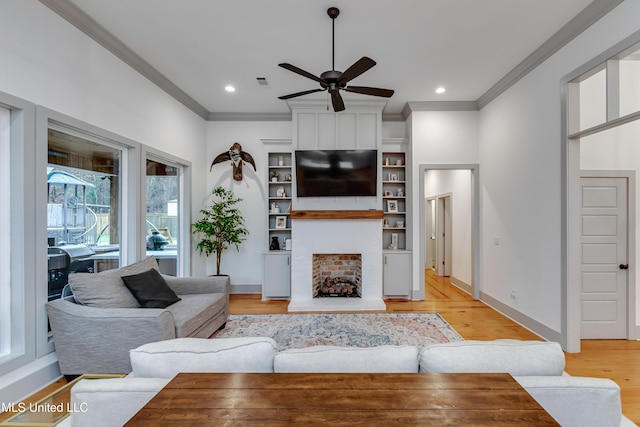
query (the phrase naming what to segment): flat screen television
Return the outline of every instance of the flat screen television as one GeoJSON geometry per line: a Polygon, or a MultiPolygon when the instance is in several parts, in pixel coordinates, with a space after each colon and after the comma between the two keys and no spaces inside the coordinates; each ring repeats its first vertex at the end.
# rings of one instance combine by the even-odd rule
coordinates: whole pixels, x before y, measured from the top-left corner
{"type": "Polygon", "coordinates": [[[295,172],[297,192],[297,197],[326,197],[359,196],[376,196],[377,184],[377,150],[299,150],[295,151],[295,172]]]}

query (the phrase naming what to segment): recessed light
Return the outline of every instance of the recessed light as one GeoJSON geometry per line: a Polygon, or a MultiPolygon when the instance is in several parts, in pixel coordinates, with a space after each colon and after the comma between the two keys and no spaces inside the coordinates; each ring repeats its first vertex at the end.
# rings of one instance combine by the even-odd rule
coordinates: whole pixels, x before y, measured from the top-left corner
{"type": "Polygon", "coordinates": [[[446,92],[446,89],[443,87],[439,87],[434,91],[438,94],[441,94],[446,92]]]}
{"type": "Polygon", "coordinates": [[[228,86],[225,86],[225,90],[228,92],[235,92],[236,88],[230,85],[226,85],[228,86]]]}

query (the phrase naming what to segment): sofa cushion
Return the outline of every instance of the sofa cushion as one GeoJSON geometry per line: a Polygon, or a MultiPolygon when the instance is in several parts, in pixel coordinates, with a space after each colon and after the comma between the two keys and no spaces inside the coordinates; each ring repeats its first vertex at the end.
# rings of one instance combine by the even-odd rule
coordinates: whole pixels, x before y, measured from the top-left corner
{"type": "Polygon", "coordinates": [[[497,340],[493,341],[468,341],[429,345],[421,351],[419,359],[421,372],[445,373],[472,373],[507,372],[514,376],[541,375],[559,376],[563,374],[565,363],[564,354],[559,344],[554,342],[507,340],[497,340]]]}
{"type": "Polygon", "coordinates": [[[216,339],[188,338],[179,338],[146,344],[130,351],[130,357],[133,376],[137,377],[160,378],[170,378],[181,372],[273,372],[273,361],[277,348],[276,342],[271,338],[263,337],[248,337],[246,338],[222,338],[216,339]]]}
{"type": "Polygon", "coordinates": [[[305,348],[284,350],[275,355],[274,362],[274,372],[332,372],[336,373],[343,372],[364,373],[368,372],[387,373],[418,373],[418,349],[412,346],[388,345],[364,348],[357,347],[317,346],[305,348]]]}
{"type": "Polygon", "coordinates": [[[125,285],[131,292],[138,301],[141,307],[146,308],[164,308],[181,300],[167,284],[165,280],[158,270],[152,268],[147,271],[135,275],[125,276],[121,276],[125,285]]]}
{"type": "Polygon", "coordinates": [[[218,293],[210,294],[188,295],[180,295],[181,300],[167,307],[166,310],[170,312],[173,317],[175,326],[175,333],[177,338],[183,338],[195,336],[200,328],[209,323],[211,319],[217,317],[226,305],[226,295],[218,293]]]}
{"type": "Polygon", "coordinates": [[[618,384],[608,379],[566,376],[524,376],[515,378],[526,391],[563,427],[586,427],[619,426],[622,420],[620,390],[618,384]]]}
{"type": "Polygon", "coordinates": [[[104,271],[99,273],[74,273],[69,275],[69,283],[72,289],[76,302],[83,305],[101,308],[138,308],[140,305],[134,296],[127,288],[121,278],[122,276],[139,274],[152,268],[158,270],[157,260],[152,256],[138,262],[118,269],[104,271]]]}

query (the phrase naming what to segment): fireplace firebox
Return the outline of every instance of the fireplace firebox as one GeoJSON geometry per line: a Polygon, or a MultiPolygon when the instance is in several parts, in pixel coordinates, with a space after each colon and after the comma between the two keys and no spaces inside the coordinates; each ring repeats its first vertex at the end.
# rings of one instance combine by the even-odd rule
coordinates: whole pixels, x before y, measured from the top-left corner
{"type": "Polygon", "coordinates": [[[360,298],[362,294],[362,258],[361,254],[313,254],[312,267],[312,292],[313,298],[337,297],[342,298],[360,298]]]}

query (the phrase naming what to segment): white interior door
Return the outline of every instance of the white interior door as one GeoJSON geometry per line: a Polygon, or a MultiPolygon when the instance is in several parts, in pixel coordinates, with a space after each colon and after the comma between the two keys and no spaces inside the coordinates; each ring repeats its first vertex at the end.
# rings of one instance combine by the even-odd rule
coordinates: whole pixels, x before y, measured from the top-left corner
{"type": "Polygon", "coordinates": [[[614,339],[627,338],[628,249],[628,219],[627,178],[581,178],[581,339],[614,339]]]}
{"type": "Polygon", "coordinates": [[[436,231],[436,244],[437,248],[436,265],[436,274],[439,276],[451,276],[452,241],[451,236],[452,229],[451,196],[443,196],[437,198],[436,231]]]}
{"type": "Polygon", "coordinates": [[[425,249],[426,247],[425,264],[426,268],[435,269],[436,265],[436,227],[435,220],[436,216],[435,205],[435,199],[431,198],[427,198],[425,201],[425,249]]]}

